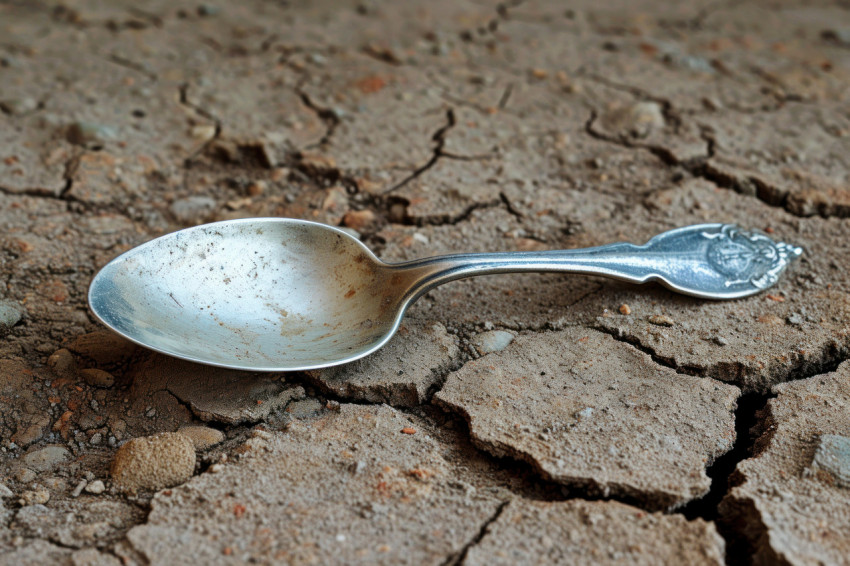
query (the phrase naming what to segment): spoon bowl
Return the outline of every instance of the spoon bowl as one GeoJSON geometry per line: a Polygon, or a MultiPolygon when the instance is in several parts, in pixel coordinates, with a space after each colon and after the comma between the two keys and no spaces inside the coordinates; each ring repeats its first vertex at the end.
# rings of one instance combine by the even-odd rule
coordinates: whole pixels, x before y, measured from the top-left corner
{"type": "Polygon", "coordinates": [[[380,348],[394,335],[408,306],[422,294],[442,283],[470,276],[493,273],[551,271],[601,275],[632,282],[658,281],[673,290],[702,298],[727,299],[749,296],[774,284],[791,259],[801,254],[801,249],[777,242],[760,233],[743,231],[732,225],[708,224],[676,229],[657,236],[642,246],[624,243],[577,250],[450,255],[397,264],[384,263],[359,241],[338,228],[296,219],[262,218],[218,222],[177,231],[141,245],[112,260],[95,276],[89,289],[89,304],[98,320],[130,340],[161,353],[209,365],[256,371],[286,371],[314,369],[354,361],[380,348]]]}
{"type": "Polygon", "coordinates": [[[329,359],[357,359],[375,350],[390,338],[401,318],[403,297],[393,292],[403,278],[379,268],[379,261],[366,246],[339,229],[300,220],[252,219],[202,225],[170,234],[135,248],[106,265],[91,284],[88,298],[93,311],[103,323],[136,343],[170,355],[202,363],[238,369],[278,371],[324,367],[329,359]]]}

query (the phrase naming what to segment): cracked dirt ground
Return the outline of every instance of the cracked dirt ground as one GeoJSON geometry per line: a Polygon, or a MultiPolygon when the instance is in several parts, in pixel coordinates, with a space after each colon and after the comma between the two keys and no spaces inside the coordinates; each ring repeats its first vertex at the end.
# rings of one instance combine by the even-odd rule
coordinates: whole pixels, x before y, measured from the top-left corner
{"type": "Polygon", "coordinates": [[[12,564],[332,563],[357,564],[840,564],[850,556],[850,45],[850,5],[845,1],[492,1],[488,0],[231,2],[0,0],[0,562],[12,564]],[[84,301],[89,279],[113,256],[160,234],[202,222],[254,216],[293,216],[347,227],[389,262],[458,251],[540,250],[644,240],[667,228],[701,222],[736,222],[804,247],[805,255],[775,289],[746,300],[712,303],[597,278],[540,274],[493,276],[456,282],[430,292],[411,309],[399,334],[381,352],[346,366],[304,373],[256,374],[209,368],[152,354],[110,334],[93,321],[84,301]]]}

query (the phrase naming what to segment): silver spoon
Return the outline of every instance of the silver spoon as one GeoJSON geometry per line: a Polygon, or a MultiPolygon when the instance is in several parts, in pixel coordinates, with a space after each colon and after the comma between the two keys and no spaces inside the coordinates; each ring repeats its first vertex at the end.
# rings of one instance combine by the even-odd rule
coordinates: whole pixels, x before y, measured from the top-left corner
{"type": "Polygon", "coordinates": [[[395,264],[382,263],[362,243],[342,230],[316,223],[294,219],[262,218],[219,222],[181,230],[140,245],[111,261],[92,279],[88,299],[93,313],[107,326],[132,341],[165,354],[210,365],[246,370],[281,371],[314,369],[349,362],[372,353],[386,343],[397,330],[406,309],[425,292],[447,282],[475,275],[515,272],[561,272],[599,275],[636,283],[658,281],[674,291],[707,299],[733,299],[755,294],[773,285],[791,260],[803,253],[800,248],[777,242],[758,232],[744,231],[733,225],[707,224],[674,229],[656,236],[643,246],[620,243],[591,248],[551,251],[448,255],[395,264]]]}

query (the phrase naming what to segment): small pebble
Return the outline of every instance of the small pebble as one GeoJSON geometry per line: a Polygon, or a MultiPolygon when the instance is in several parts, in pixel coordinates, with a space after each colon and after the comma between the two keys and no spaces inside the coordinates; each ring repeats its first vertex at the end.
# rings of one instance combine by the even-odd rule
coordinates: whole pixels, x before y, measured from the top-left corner
{"type": "Polygon", "coordinates": [[[97,387],[104,388],[109,388],[113,386],[115,382],[115,379],[113,375],[106,371],[94,368],[88,368],[86,369],[80,370],[79,375],[87,384],[97,387]]]}
{"type": "Polygon", "coordinates": [[[621,304],[619,308],[619,312],[624,315],[630,315],[632,311],[629,305],[624,303],[625,304],[621,304]]]}
{"type": "Polygon", "coordinates": [[[32,470],[28,468],[19,468],[15,473],[15,479],[20,483],[24,484],[28,484],[34,481],[37,477],[36,473],[32,470]]]}
{"type": "Polygon", "coordinates": [[[43,489],[32,491],[24,491],[19,502],[20,506],[42,505],[48,502],[50,498],[49,490],[43,489]]]}
{"type": "Polygon", "coordinates": [[[52,354],[47,361],[47,365],[59,373],[70,373],[76,371],[76,362],[72,353],[67,348],[61,348],[52,354]]]}
{"type": "Polygon", "coordinates": [[[29,97],[23,97],[25,98],[9,99],[0,101],[0,109],[12,115],[20,115],[28,113],[38,109],[39,104],[37,100],[29,97]]]}
{"type": "Polygon", "coordinates": [[[178,221],[185,223],[193,223],[204,219],[214,211],[217,207],[217,203],[215,199],[205,196],[191,196],[186,198],[176,200],[170,205],[169,209],[178,221]]]}
{"type": "Polygon", "coordinates": [[[265,181],[259,180],[248,185],[247,190],[247,194],[250,196],[258,196],[262,194],[266,191],[268,185],[265,181]]]}
{"type": "Polygon", "coordinates": [[[208,17],[217,15],[221,12],[221,8],[217,6],[209,4],[201,4],[197,9],[198,15],[208,17]]]}
{"type": "Polygon", "coordinates": [[[830,434],[824,434],[819,438],[811,466],[813,470],[830,476],[837,486],[844,488],[850,488],[850,437],[830,434]]]}
{"type": "Polygon", "coordinates": [[[655,325],[659,326],[670,327],[676,323],[672,319],[664,315],[653,315],[648,318],[648,322],[655,325]]]}
{"type": "Polygon", "coordinates": [[[100,480],[95,480],[87,485],[84,490],[88,493],[96,495],[102,494],[106,488],[104,482],[100,480]]]}
{"type": "Polygon", "coordinates": [[[590,417],[591,417],[595,410],[591,407],[587,407],[576,413],[576,417],[580,420],[584,420],[590,417]]]}
{"type": "Polygon", "coordinates": [[[222,442],[225,438],[224,433],[216,429],[203,426],[185,426],[180,428],[177,432],[189,438],[192,442],[196,450],[205,450],[222,442]]]}
{"type": "Polygon", "coordinates": [[[4,484],[0,484],[0,499],[12,497],[14,495],[12,491],[6,486],[4,484]]]}
{"type": "Polygon", "coordinates": [[[728,340],[722,336],[716,336],[712,339],[714,343],[720,346],[725,346],[729,344],[728,340]]]}
{"type": "Polygon", "coordinates": [[[74,123],[69,127],[67,137],[70,142],[77,145],[86,146],[94,146],[101,145],[110,140],[117,138],[117,132],[115,128],[106,125],[90,122],[79,121],[74,123]]]}
{"type": "Polygon", "coordinates": [[[351,228],[361,233],[367,231],[375,226],[377,219],[375,213],[367,209],[368,210],[354,211],[349,211],[343,216],[342,225],[346,227],[351,228]]]}
{"type": "Polygon", "coordinates": [[[192,128],[190,134],[195,138],[201,140],[210,140],[214,138],[216,134],[216,127],[213,125],[197,125],[192,128]]]}
{"type": "Polygon", "coordinates": [[[71,458],[70,452],[64,446],[50,445],[32,451],[24,455],[21,460],[26,467],[34,471],[39,472],[47,471],[53,468],[57,465],[71,458]]]}
{"type": "Polygon", "coordinates": [[[83,479],[75,487],[70,494],[71,498],[75,498],[79,496],[87,485],[88,484],[87,480],[83,479]]]}
{"type": "Polygon", "coordinates": [[[663,128],[665,124],[662,106],[655,102],[643,101],[626,106],[613,108],[599,118],[604,128],[617,134],[617,135],[638,138],[645,138],[653,131],[663,128]]]}
{"type": "Polygon", "coordinates": [[[21,320],[23,313],[23,309],[17,302],[6,299],[0,299],[0,337],[2,337],[9,333],[14,326],[21,320]]]}
{"type": "Polygon", "coordinates": [[[842,46],[850,47],[850,27],[846,27],[844,28],[835,28],[823,31],[821,35],[823,39],[830,41],[842,46]]]}
{"type": "Polygon", "coordinates": [[[513,333],[501,330],[492,330],[477,334],[471,342],[478,352],[482,355],[503,350],[509,346],[516,336],[513,333]]]}

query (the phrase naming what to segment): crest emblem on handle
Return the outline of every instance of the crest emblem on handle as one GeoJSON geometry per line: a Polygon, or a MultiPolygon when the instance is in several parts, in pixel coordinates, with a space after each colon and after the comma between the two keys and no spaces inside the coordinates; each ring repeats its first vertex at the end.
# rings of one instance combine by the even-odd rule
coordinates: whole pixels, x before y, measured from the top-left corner
{"type": "Polygon", "coordinates": [[[767,236],[758,232],[741,230],[737,225],[722,225],[718,233],[702,233],[705,237],[712,240],[707,251],[708,262],[716,271],[727,278],[725,286],[729,287],[735,285],[750,284],[759,289],[764,289],[774,285],[790,261],[802,254],[802,249],[782,242],[776,242],[767,236]]]}

